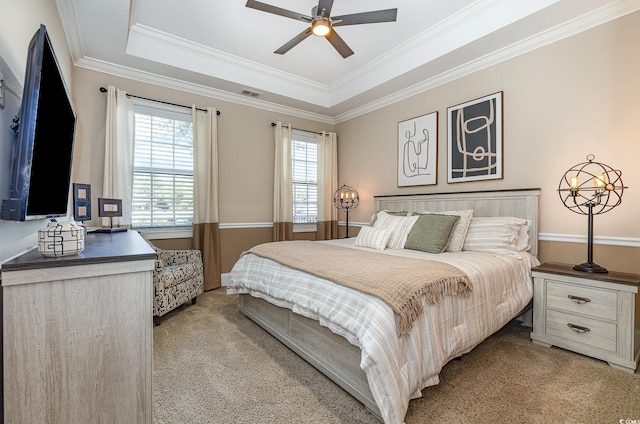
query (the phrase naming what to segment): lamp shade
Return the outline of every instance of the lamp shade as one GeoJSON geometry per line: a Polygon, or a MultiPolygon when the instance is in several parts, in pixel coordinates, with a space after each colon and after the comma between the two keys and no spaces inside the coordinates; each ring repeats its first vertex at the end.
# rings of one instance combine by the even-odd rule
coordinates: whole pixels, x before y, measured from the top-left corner
{"type": "Polygon", "coordinates": [[[605,213],[621,204],[623,192],[628,188],[624,186],[621,176],[623,172],[614,169],[608,165],[595,161],[595,156],[591,154],[587,156],[587,161],[575,165],[565,172],[559,183],[558,190],[559,196],[565,207],[575,213],[588,215],[588,255],[587,262],[574,266],[574,270],[596,273],[608,273],[607,269],[593,262],[593,216],[605,213]]]}
{"type": "Polygon", "coordinates": [[[625,187],[621,176],[622,172],[602,163],[594,161],[595,155],[588,155],[587,161],[575,165],[566,171],[559,183],[558,192],[561,200],[568,209],[575,213],[588,215],[591,208],[594,215],[601,214],[609,211],[620,204],[625,187]]]}
{"type": "Polygon", "coordinates": [[[353,188],[344,184],[334,193],[333,202],[336,207],[341,211],[345,212],[350,211],[354,209],[358,206],[359,200],[359,195],[357,191],[353,188]]]}

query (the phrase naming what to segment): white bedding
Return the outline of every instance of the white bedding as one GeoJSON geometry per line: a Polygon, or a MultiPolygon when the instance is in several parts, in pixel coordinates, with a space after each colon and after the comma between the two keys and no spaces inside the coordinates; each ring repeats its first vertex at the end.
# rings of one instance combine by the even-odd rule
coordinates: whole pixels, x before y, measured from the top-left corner
{"type": "MultiPolygon", "coordinates": [[[[512,319],[526,306],[532,297],[531,267],[540,264],[535,257],[525,252],[511,255],[496,255],[474,252],[432,254],[404,249],[387,249],[379,253],[442,261],[457,267],[467,274],[473,286],[473,294],[469,297],[446,296],[439,305],[425,304],[425,312],[406,337],[398,338],[397,327],[393,311],[381,300],[346,287],[283,266],[273,261],[250,254],[245,255],[233,266],[227,287],[227,294],[249,294],[312,319],[359,347],[362,353],[360,365],[367,377],[371,391],[385,423],[398,424],[403,422],[410,399],[421,397],[421,389],[439,383],[438,374],[448,361],[469,351],[512,319]]],[[[323,242],[359,249],[372,250],[353,246],[354,238],[323,242]]],[[[357,263],[352,270],[357,273],[357,263]]]]}

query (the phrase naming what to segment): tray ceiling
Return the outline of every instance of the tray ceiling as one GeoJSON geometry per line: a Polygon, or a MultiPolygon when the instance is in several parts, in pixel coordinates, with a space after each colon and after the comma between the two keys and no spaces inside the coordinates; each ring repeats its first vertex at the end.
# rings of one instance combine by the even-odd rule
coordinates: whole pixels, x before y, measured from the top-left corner
{"type": "MultiPolygon", "coordinates": [[[[324,39],[312,35],[282,56],[272,52],[305,29],[306,23],[245,7],[246,0],[56,0],[75,65],[196,93],[307,116],[329,122],[336,122],[398,100],[640,9],[640,0],[547,0],[525,1],[491,0],[335,0],[331,15],[341,15],[397,7],[397,22],[344,26],[335,29],[356,54],[345,59],[324,39]]],[[[318,0],[262,0],[274,6],[309,15],[318,0]]]]}

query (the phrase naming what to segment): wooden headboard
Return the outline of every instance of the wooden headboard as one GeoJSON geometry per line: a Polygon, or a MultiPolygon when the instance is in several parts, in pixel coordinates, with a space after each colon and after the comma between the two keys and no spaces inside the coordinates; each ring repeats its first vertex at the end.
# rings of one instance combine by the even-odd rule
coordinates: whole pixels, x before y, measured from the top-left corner
{"type": "Polygon", "coordinates": [[[538,248],[539,218],[539,197],[541,192],[539,188],[522,189],[491,191],[400,195],[374,196],[376,210],[407,211],[411,213],[415,211],[440,211],[473,209],[475,216],[512,216],[526,219],[531,222],[529,232],[531,247],[530,253],[537,256],[538,248]]]}

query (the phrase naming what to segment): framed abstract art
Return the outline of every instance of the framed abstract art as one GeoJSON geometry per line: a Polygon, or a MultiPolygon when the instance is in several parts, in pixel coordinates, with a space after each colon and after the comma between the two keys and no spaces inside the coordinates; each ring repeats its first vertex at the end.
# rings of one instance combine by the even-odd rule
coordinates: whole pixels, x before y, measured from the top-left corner
{"type": "Polygon", "coordinates": [[[503,91],[448,108],[448,183],[497,179],[503,178],[503,91]]]}
{"type": "Polygon", "coordinates": [[[429,114],[403,121],[398,123],[397,170],[397,183],[398,187],[406,186],[427,185],[437,184],[437,176],[438,112],[434,112],[429,114]]]}

